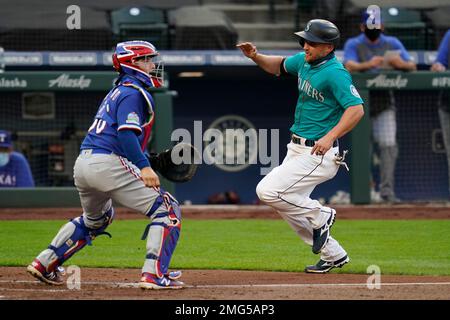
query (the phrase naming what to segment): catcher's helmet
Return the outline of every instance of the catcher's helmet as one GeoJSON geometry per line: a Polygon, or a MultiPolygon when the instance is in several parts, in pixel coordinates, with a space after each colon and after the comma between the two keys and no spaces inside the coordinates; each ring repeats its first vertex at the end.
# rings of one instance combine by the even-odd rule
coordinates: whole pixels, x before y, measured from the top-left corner
{"type": "Polygon", "coordinates": [[[335,48],[338,45],[340,37],[340,32],[336,25],[331,22],[327,20],[319,19],[313,19],[308,22],[304,30],[305,31],[296,32],[295,34],[300,37],[299,42],[302,47],[303,47],[305,40],[316,43],[324,43],[333,44],[335,48]]]}
{"type": "Polygon", "coordinates": [[[112,57],[113,65],[114,69],[118,72],[129,74],[137,78],[142,81],[147,85],[151,87],[161,87],[164,81],[163,76],[163,63],[159,56],[159,54],[154,45],[146,41],[137,41],[129,41],[118,43],[112,57]],[[150,57],[155,66],[153,70],[148,74],[134,63],[137,59],[143,57],[150,57]]]}

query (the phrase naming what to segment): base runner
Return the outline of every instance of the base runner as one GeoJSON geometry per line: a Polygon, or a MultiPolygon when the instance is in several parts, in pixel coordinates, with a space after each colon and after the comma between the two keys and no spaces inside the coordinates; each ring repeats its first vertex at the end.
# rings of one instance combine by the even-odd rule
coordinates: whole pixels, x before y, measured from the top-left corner
{"type": "Polygon", "coordinates": [[[350,261],[347,253],[338,242],[330,236],[330,229],[335,220],[336,213],[334,209],[323,206],[316,200],[310,198],[311,193],[317,185],[334,177],[340,165],[344,165],[345,154],[340,156],[338,139],[353,129],[364,115],[363,102],[354,86],[350,75],[340,62],[336,59],[334,51],[340,37],[340,32],[334,24],[326,20],[315,19],[308,22],[304,31],[295,33],[299,38],[299,42],[304,51],[292,56],[286,57],[260,54],[252,43],[246,42],[237,45],[246,57],[251,59],[266,72],[279,76],[292,75],[297,77],[299,93],[295,114],[294,123],[291,128],[292,138],[287,146],[288,150],[284,161],[261,180],[256,189],[257,194],[261,201],[274,208],[306,243],[312,247],[312,252],[321,256],[317,264],[305,267],[307,273],[325,273],[336,267],[341,267],[350,261]]]}

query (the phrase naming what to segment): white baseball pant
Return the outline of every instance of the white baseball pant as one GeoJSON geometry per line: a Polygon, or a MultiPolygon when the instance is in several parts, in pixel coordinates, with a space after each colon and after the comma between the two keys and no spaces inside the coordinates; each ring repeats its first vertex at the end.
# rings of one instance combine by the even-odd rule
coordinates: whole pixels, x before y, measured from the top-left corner
{"type": "MultiPolygon", "coordinates": [[[[312,147],[308,147],[290,142],[287,146],[288,150],[287,154],[281,165],[275,168],[261,180],[256,189],[257,194],[261,201],[274,208],[281,216],[303,240],[303,241],[312,247],[313,241],[313,230],[322,226],[326,221],[332,208],[323,206],[316,200],[311,199],[310,195],[317,185],[334,177],[339,169],[339,165],[335,163],[335,155],[339,153],[339,147],[331,148],[324,156],[310,155],[312,147]]],[[[344,257],[347,253],[338,242],[330,236],[328,242],[321,252],[321,259],[325,261],[335,261],[344,257]]]]}

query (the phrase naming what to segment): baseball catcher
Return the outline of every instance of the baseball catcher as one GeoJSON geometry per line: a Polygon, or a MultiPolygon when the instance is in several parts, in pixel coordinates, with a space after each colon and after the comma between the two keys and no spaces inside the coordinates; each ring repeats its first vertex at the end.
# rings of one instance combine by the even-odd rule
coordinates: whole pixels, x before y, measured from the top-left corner
{"type": "Polygon", "coordinates": [[[155,104],[148,89],[163,86],[163,66],[157,50],[151,43],[144,41],[128,41],[118,43],[112,58],[114,67],[120,73],[115,85],[102,101],[81,147],[81,151],[74,166],[74,181],[80,197],[83,213],[80,217],[74,218],[61,228],[46,250],[41,252],[27,268],[28,273],[48,284],[59,285],[63,284],[60,266],[72,256],[94,240],[98,235],[109,234],[105,231],[112,222],[114,217],[113,201],[143,214],[151,220],[145,229],[142,239],[147,239],[146,253],[139,286],[144,289],[178,289],[183,287],[183,282],[177,280],[181,275],[181,271],[168,272],[169,265],[180,235],[181,225],[181,211],[177,200],[169,193],[160,188],[160,182],[156,170],[171,180],[188,181],[195,172],[195,166],[177,166],[172,164],[170,156],[164,152],[150,160],[144,155],[154,122],[155,104]]]}

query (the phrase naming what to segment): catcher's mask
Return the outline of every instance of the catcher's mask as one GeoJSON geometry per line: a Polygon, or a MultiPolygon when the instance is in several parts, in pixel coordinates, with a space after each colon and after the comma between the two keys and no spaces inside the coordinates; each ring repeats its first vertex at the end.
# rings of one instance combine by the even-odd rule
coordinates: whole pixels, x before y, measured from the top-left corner
{"type": "Polygon", "coordinates": [[[164,83],[164,65],[159,53],[153,45],[149,42],[135,40],[137,41],[130,41],[118,43],[112,57],[113,65],[114,69],[118,72],[132,75],[150,87],[161,87],[164,83]],[[154,65],[154,68],[148,73],[135,63],[140,60],[147,62],[151,61],[154,65]]]}

